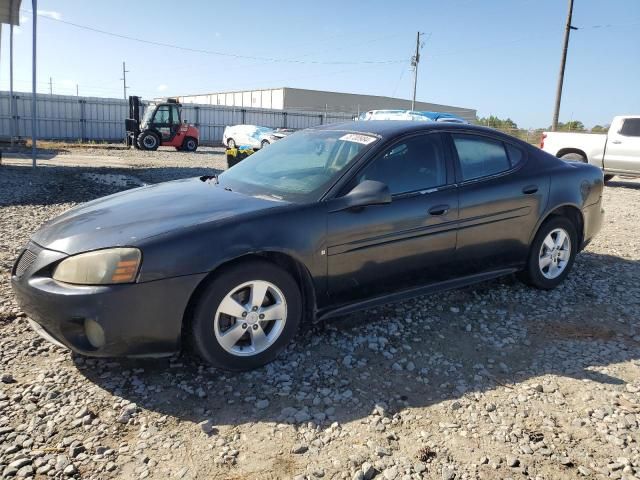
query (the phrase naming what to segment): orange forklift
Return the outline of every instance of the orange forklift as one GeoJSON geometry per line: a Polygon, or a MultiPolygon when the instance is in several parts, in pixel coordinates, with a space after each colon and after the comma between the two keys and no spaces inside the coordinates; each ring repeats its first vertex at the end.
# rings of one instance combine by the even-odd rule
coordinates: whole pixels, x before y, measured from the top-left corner
{"type": "Polygon", "coordinates": [[[199,131],[195,126],[188,124],[186,120],[181,120],[181,105],[175,98],[160,102],[153,102],[148,105],[143,117],[140,121],[141,99],[137,96],[129,96],[129,117],[125,121],[127,136],[127,145],[137,149],[155,151],[160,146],[174,147],[179,151],[196,152],[199,142],[199,131]]]}

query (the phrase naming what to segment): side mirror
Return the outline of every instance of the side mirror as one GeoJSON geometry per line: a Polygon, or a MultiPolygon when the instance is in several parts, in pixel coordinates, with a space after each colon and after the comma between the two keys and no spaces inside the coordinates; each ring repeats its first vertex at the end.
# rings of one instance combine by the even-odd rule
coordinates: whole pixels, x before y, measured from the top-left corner
{"type": "Polygon", "coordinates": [[[334,200],[329,210],[333,212],[369,206],[387,204],[391,203],[391,195],[388,186],[382,182],[370,180],[365,180],[354,187],[349,193],[344,196],[334,200]]]}

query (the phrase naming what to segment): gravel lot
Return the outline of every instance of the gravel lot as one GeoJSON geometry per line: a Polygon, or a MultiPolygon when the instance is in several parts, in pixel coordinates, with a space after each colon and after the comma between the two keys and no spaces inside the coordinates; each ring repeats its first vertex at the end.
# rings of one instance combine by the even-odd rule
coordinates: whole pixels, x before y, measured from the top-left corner
{"type": "Polygon", "coordinates": [[[385,306],[307,329],[277,362],[251,373],[231,374],[214,369],[187,355],[161,360],[96,360],[75,356],[38,338],[31,330],[13,300],[9,279],[12,264],[29,235],[43,222],[74,205],[134,185],[214,172],[225,167],[221,149],[204,149],[195,155],[166,151],[152,153],[86,149],[60,155],[35,172],[7,157],[0,171],[0,472],[3,478],[177,479],[244,478],[408,479],[607,478],[640,480],[640,181],[618,180],[605,187],[606,222],[597,240],[580,255],[567,282],[553,292],[532,291],[510,277],[469,288],[385,306]]]}

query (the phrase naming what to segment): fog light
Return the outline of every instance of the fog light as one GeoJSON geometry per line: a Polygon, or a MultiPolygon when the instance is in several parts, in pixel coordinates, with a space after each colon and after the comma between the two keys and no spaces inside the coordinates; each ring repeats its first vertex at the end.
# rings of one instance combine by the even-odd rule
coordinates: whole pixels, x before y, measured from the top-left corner
{"type": "Polygon", "coordinates": [[[84,326],[85,332],[87,339],[92,346],[97,349],[102,347],[105,343],[105,338],[104,331],[100,325],[95,321],[91,319],[85,319],[84,326]]]}

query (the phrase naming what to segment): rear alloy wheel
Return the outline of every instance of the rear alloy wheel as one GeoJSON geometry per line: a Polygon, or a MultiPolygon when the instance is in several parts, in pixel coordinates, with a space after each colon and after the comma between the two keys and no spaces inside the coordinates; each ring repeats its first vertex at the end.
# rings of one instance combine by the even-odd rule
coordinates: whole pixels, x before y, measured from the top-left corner
{"type": "Polygon", "coordinates": [[[587,159],[582,155],[577,153],[569,153],[562,155],[560,158],[567,161],[580,162],[587,163],[587,159]]]}
{"type": "Polygon", "coordinates": [[[227,148],[231,149],[236,148],[236,144],[233,138],[228,138],[227,141],[227,148]]]}
{"type": "Polygon", "coordinates": [[[214,279],[202,296],[195,310],[192,325],[192,341],[199,355],[215,366],[223,369],[240,371],[259,367],[273,360],[295,335],[301,322],[302,305],[299,287],[289,273],[277,266],[265,261],[252,261],[233,266],[214,279]]]}
{"type": "Polygon", "coordinates": [[[158,136],[154,132],[148,131],[140,133],[137,139],[138,146],[143,150],[154,151],[159,147],[160,141],[158,136]]]}
{"type": "Polygon", "coordinates": [[[574,262],[578,246],[576,229],[572,222],[565,217],[557,217],[553,216],[540,227],[532,244],[526,270],[520,272],[519,277],[526,283],[540,289],[553,289],[563,281],[569,273],[574,262]]]}
{"type": "Polygon", "coordinates": [[[190,152],[194,152],[197,150],[198,146],[198,142],[195,138],[191,137],[187,137],[184,141],[182,148],[185,151],[190,152]]]}

